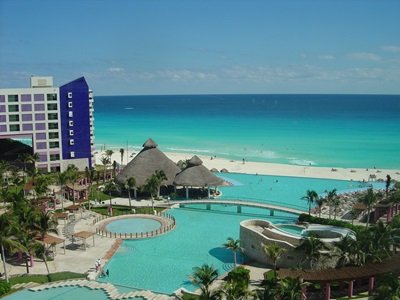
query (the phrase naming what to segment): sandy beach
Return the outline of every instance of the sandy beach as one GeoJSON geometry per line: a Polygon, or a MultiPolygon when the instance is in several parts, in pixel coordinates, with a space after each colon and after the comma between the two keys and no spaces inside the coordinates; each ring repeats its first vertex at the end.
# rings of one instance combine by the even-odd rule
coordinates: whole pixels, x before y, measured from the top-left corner
{"type": "MultiPolygon", "coordinates": [[[[390,175],[392,179],[400,181],[400,170],[392,169],[372,169],[350,168],[328,167],[305,166],[259,162],[244,161],[231,160],[223,158],[206,156],[196,154],[202,160],[204,165],[209,169],[214,169],[221,170],[225,168],[231,173],[257,174],[264,175],[288,176],[314,178],[335,179],[362,181],[366,181],[371,180],[371,174],[374,180],[386,180],[386,175],[390,175]]],[[[164,152],[172,161],[176,162],[189,159],[195,154],[168,152],[164,152]]],[[[129,151],[124,153],[123,165],[127,164],[127,156],[130,162],[138,152],[129,151]]],[[[121,156],[118,149],[113,149],[114,153],[112,156],[112,161],[121,162],[121,156]]],[[[104,152],[97,151],[96,158],[96,164],[102,165],[100,159],[104,152]]]]}

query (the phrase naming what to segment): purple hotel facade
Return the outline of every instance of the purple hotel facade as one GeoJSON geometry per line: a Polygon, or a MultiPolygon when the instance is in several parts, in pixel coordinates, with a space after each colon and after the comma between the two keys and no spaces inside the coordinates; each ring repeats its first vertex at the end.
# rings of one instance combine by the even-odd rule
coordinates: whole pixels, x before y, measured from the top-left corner
{"type": "Polygon", "coordinates": [[[53,77],[40,77],[32,76],[30,88],[12,89],[0,89],[0,138],[31,138],[33,151],[39,154],[40,161],[36,163],[37,168],[47,172],[59,170],[63,171],[72,163],[81,170],[94,165],[94,138],[93,95],[84,77],[79,78],[60,87],[53,87],[53,77]]]}

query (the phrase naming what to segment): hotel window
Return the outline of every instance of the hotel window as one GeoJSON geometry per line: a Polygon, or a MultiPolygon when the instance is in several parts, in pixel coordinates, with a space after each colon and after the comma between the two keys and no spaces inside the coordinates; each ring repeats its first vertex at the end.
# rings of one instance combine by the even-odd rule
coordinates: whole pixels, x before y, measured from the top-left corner
{"type": "Polygon", "coordinates": [[[69,130],[69,136],[73,136],[74,134],[74,130],[69,130]]]}
{"type": "Polygon", "coordinates": [[[70,139],[69,141],[69,145],[72,145],[70,146],[74,145],[74,139],[70,139]]]}
{"type": "Polygon", "coordinates": [[[68,108],[72,108],[73,107],[73,103],[74,102],[70,101],[68,103],[68,108]]]}
{"type": "Polygon", "coordinates": [[[58,118],[58,114],[56,113],[48,113],[48,120],[57,120],[58,118]]]}
{"type": "Polygon", "coordinates": [[[73,117],[73,112],[71,111],[68,112],[68,117],[73,117]]]}
{"type": "Polygon", "coordinates": [[[51,93],[53,94],[47,94],[47,101],[56,101],[57,99],[57,94],[55,93],[51,93]]]}
{"type": "Polygon", "coordinates": [[[68,92],[68,99],[72,99],[72,92],[68,92]]]}
{"type": "Polygon", "coordinates": [[[49,142],[49,148],[59,148],[59,142],[49,142]]]}
{"type": "Polygon", "coordinates": [[[60,155],[58,154],[50,154],[50,161],[55,161],[60,160],[60,155]]]}
{"type": "Polygon", "coordinates": [[[49,123],[48,125],[48,129],[58,129],[58,123],[49,123]]]}
{"type": "Polygon", "coordinates": [[[73,127],[74,123],[71,119],[69,122],[69,126],[72,127],[73,127]]]}
{"type": "Polygon", "coordinates": [[[47,109],[50,110],[57,110],[58,108],[56,103],[49,103],[51,104],[47,104],[47,109]]]}
{"type": "Polygon", "coordinates": [[[11,122],[15,122],[19,121],[19,115],[9,115],[9,121],[11,122]]]}
{"type": "Polygon", "coordinates": [[[8,95],[8,102],[18,102],[18,95],[8,95]]]}
{"type": "Polygon", "coordinates": [[[15,132],[16,131],[20,131],[20,125],[18,124],[13,124],[9,126],[10,130],[11,131],[15,132]]]}
{"type": "Polygon", "coordinates": [[[70,153],[70,158],[74,158],[75,157],[75,153],[76,152],[72,151],[70,153]]]}
{"type": "Polygon", "coordinates": [[[49,132],[48,136],[49,134],[49,139],[57,139],[59,136],[58,132],[49,132]]]}
{"type": "Polygon", "coordinates": [[[19,110],[19,106],[17,105],[8,105],[8,111],[11,112],[18,112],[19,110]]]}

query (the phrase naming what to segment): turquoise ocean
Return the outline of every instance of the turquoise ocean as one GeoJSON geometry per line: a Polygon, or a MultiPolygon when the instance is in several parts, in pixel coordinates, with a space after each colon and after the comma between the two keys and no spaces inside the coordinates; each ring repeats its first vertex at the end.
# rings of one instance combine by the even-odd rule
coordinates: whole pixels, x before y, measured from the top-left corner
{"type": "Polygon", "coordinates": [[[400,169],[400,95],[175,95],[158,96],[95,96],[95,141],[97,150],[114,148],[116,152],[120,148],[139,151],[144,141],[150,137],[156,141],[162,151],[196,153],[200,155],[223,157],[230,159],[289,164],[324,166],[400,169]]]}

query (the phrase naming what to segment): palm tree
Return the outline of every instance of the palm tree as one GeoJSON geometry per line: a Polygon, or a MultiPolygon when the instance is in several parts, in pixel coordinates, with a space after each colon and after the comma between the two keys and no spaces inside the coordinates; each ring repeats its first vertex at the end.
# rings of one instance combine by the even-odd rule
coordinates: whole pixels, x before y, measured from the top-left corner
{"type": "Polygon", "coordinates": [[[104,154],[100,159],[100,160],[104,167],[104,171],[103,182],[107,181],[106,180],[106,177],[107,167],[110,163],[111,162],[108,156],[104,156],[104,154]]]}
{"type": "Polygon", "coordinates": [[[11,216],[3,213],[0,217],[0,240],[1,254],[6,282],[9,282],[8,274],[7,271],[5,253],[5,249],[8,249],[11,253],[15,252],[19,250],[22,251],[26,251],[26,248],[22,246],[20,242],[15,237],[14,233],[18,231],[18,227],[17,224],[11,216]]]}
{"type": "Polygon", "coordinates": [[[389,190],[389,189],[391,182],[391,176],[388,174],[386,177],[385,187],[386,197],[387,197],[389,190]]]}
{"type": "Polygon", "coordinates": [[[310,236],[308,237],[303,239],[301,243],[297,248],[298,249],[302,250],[305,252],[305,256],[310,262],[310,268],[313,269],[314,263],[317,262],[321,255],[320,251],[324,249],[326,247],[325,246],[322,241],[318,238],[314,236],[310,236]]]}
{"type": "Polygon", "coordinates": [[[312,190],[307,190],[306,195],[307,196],[302,197],[303,200],[307,200],[307,202],[309,206],[309,216],[311,213],[311,205],[318,199],[318,195],[316,191],[312,190]]]}
{"type": "Polygon", "coordinates": [[[376,201],[377,200],[376,195],[371,187],[367,191],[367,193],[361,198],[361,202],[367,207],[367,220],[366,227],[370,226],[369,225],[370,219],[370,215],[371,209],[373,205],[376,201]]]}
{"type": "Polygon", "coordinates": [[[156,178],[157,182],[157,196],[159,199],[160,195],[160,187],[163,181],[167,180],[168,179],[166,175],[163,170],[156,170],[154,174],[156,178]]]}
{"type": "Polygon", "coordinates": [[[329,219],[331,219],[331,209],[333,205],[333,203],[337,196],[337,191],[338,190],[334,189],[330,191],[326,190],[324,191],[327,193],[326,197],[326,201],[328,205],[329,209],[329,219]]]}
{"type": "Polygon", "coordinates": [[[348,235],[341,237],[340,241],[334,243],[335,246],[339,249],[340,255],[338,262],[338,265],[341,267],[349,265],[359,265],[357,260],[359,247],[357,243],[353,238],[348,235]]]}
{"type": "Polygon", "coordinates": [[[342,202],[340,198],[336,197],[335,197],[332,202],[332,203],[334,210],[334,219],[336,219],[337,215],[337,210],[341,203],[342,202]]]}
{"type": "Polygon", "coordinates": [[[321,198],[317,198],[319,199],[315,199],[317,200],[315,201],[318,207],[319,217],[321,217],[321,213],[322,207],[325,201],[325,199],[321,198]]]}
{"type": "Polygon", "coordinates": [[[130,191],[133,187],[134,189],[135,197],[136,199],[136,181],[134,177],[130,177],[126,182],[126,187],[128,191],[129,203],[130,208],[132,208],[131,201],[131,196],[130,191]]]}
{"type": "Polygon", "coordinates": [[[68,179],[68,174],[65,170],[64,172],[59,172],[57,175],[57,180],[60,186],[60,198],[62,209],[63,212],[64,210],[64,190],[66,183],[67,185],[68,179]]]}
{"type": "Polygon", "coordinates": [[[303,282],[300,278],[292,278],[288,277],[281,280],[277,289],[277,294],[281,297],[278,299],[293,300],[300,300],[302,297],[302,288],[308,284],[303,282]]]}
{"type": "Polygon", "coordinates": [[[199,287],[201,291],[201,294],[200,299],[205,300],[211,299],[215,299],[216,298],[216,294],[212,294],[211,290],[210,292],[210,287],[213,282],[217,279],[218,275],[218,270],[209,265],[205,264],[204,264],[200,267],[195,267],[194,266],[192,275],[190,277],[191,282],[195,285],[199,287]]]}
{"type": "Polygon", "coordinates": [[[35,198],[36,198],[40,197],[46,194],[47,191],[48,193],[48,187],[50,183],[50,177],[47,177],[49,176],[42,174],[44,175],[40,175],[37,177],[35,185],[34,184],[35,198]]]}
{"type": "Polygon", "coordinates": [[[79,177],[79,172],[78,168],[75,165],[71,164],[73,165],[68,165],[68,167],[66,171],[68,179],[68,182],[72,183],[73,187],[73,204],[75,205],[76,196],[75,193],[75,184],[79,177]]]}
{"type": "Polygon", "coordinates": [[[112,160],[112,156],[114,153],[114,151],[110,149],[109,150],[105,150],[105,155],[108,156],[110,163],[112,160]]]}
{"type": "Polygon", "coordinates": [[[149,178],[146,181],[144,186],[142,186],[143,190],[149,193],[151,197],[152,204],[152,208],[154,211],[154,196],[157,192],[157,197],[159,197],[160,189],[160,188],[162,181],[167,180],[167,178],[163,170],[156,170],[154,174],[149,178]]]}
{"type": "Polygon", "coordinates": [[[224,243],[223,245],[225,248],[233,251],[234,263],[234,267],[236,270],[237,262],[237,253],[241,251],[240,242],[240,240],[234,240],[234,239],[230,237],[227,239],[227,243],[224,243]]]}
{"type": "Polygon", "coordinates": [[[106,183],[104,190],[109,193],[110,201],[110,216],[112,216],[112,192],[119,191],[118,186],[114,181],[110,181],[106,183]]]}
{"type": "Polygon", "coordinates": [[[121,155],[121,167],[123,163],[124,149],[122,148],[120,148],[119,151],[121,155]]]}
{"type": "Polygon", "coordinates": [[[152,206],[153,212],[154,210],[154,196],[157,192],[158,188],[158,181],[155,175],[154,174],[149,178],[147,179],[145,183],[142,187],[142,189],[146,192],[150,194],[152,206]]]}
{"type": "Polygon", "coordinates": [[[276,243],[271,243],[267,245],[264,245],[264,248],[263,248],[266,255],[270,258],[273,263],[274,267],[274,274],[275,282],[277,279],[277,273],[276,275],[277,263],[278,259],[282,256],[283,253],[287,251],[286,249],[281,247],[276,243]]]}

